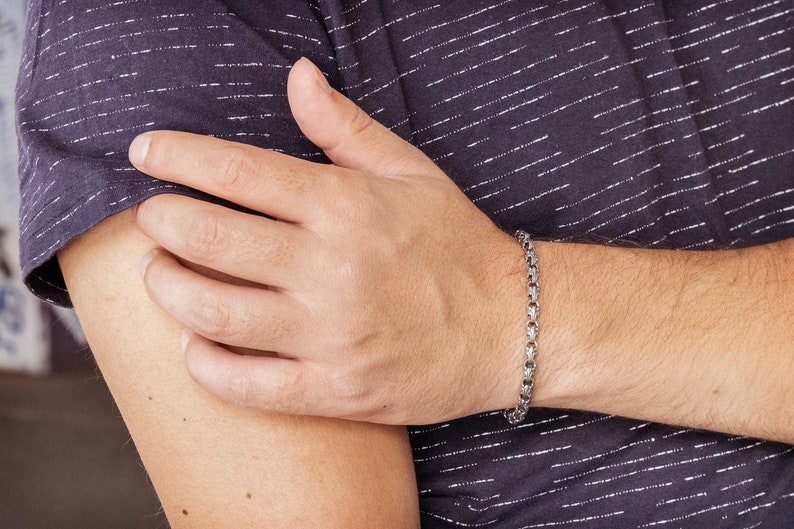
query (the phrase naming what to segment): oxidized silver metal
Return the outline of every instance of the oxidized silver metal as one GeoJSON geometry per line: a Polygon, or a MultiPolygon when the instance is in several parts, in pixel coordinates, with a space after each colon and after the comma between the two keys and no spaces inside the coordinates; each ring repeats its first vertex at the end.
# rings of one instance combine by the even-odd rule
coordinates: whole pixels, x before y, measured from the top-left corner
{"type": "Polygon", "coordinates": [[[514,235],[521,245],[525,255],[527,267],[527,279],[528,283],[527,292],[527,317],[525,350],[526,356],[524,367],[524,376],[518,401],[518,405],[514,408],[502,411],[504,416],[510,424],[515,425],[521,423],[525,418],[528,412],[534,383],[533,378],[536,367],[538,324],[537,320],[539,311],[538,295],[539,297],[537,254],[532,240],[528,233],[522,230],[517,230],[514,235]]]}

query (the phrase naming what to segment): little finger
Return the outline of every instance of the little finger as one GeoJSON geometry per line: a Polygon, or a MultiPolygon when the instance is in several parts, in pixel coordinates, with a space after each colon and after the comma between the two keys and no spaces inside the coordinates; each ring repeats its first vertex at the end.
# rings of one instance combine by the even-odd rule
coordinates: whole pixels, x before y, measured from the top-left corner
{"type": "Polygon", "coordinates": [[[196,382],[209,392],[227,402],[240,406],[258,409],[267,412],[303,415],[325,415],[328,410],[320,408],[317,404],[327,405],[328,400],[311,394],[309,383],[311,371],[306,365],[297,360],[284,358],[240,355],[232,352],[222,346],[203,337],[188,332],[183,337],[182,345],[187,371],[196,382]]]}

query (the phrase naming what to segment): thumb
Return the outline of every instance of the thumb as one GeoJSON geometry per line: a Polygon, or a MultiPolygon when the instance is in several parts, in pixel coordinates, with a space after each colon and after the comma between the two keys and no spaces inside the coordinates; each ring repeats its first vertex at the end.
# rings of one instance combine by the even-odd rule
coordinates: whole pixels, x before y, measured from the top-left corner
{"type": "Polygon", "coordinates": [[[324,75],[312,62],[302,57],[291,69],[288,81],[287,90],[291,111],[302,132],[330,158],[336,165],[350,169],[370,172],[385,176],[431,169],[438,170],[434,163],[420,151],[376,121],[354,103],[329,85],[324,75]]]}

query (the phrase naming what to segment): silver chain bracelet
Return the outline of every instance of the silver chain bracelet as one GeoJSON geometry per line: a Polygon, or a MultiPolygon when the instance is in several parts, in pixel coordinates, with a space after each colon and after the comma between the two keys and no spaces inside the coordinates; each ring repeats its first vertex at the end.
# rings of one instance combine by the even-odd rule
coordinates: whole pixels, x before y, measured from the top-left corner
{"type": "Polygon", "coordinates": [[[510,424],[515,425],[521,423],[525,418],[528,412],[534,383],[533,378],[536,367],[535,357],[537,353],[538,320],[539,308],[538,298],[539,294],[537,254],[529,234],[523,230],[519,230],[513,235],[521,245],[524,252],[527,266],[528,294],[526,336],[525,348],[526,358],[524,365],[524,377],[522,384],[517,407],[503,411],[504,416],[510,424]]]}

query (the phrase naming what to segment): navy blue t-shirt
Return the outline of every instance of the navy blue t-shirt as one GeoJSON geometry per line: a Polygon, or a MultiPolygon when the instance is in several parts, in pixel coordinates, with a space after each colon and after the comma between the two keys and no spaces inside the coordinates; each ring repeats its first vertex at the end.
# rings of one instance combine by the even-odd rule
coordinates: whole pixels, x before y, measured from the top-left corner
{"type": "MultiPolygon", "coordinates": [[[[26,282],[35,293],[55,303],[70,303],[54,255],[63,245],[104,219],[156,193],[192,191],[149,178],[130,167],[125,152],[134,135],[153,128],[185,130],[248,143],[319,161],[324,155],[301,135],[290,114],[285,93],[287,69],[302,55],[317,63],[333,84],[389,128],[427,153],[491,219],[506,230],[522,229],[545,239],[704,250],[761,244],[794,236],[794,5],[793,0],[686,2],[661,1],[503,0],[452,2],[405,0],[155,1],[31,0],[18,92],[21,169],[21,255],[26,282]]],[[[537,409],[519,426],[511,428],[497,412],[411,430],[424,527],[791,527],[794,519],[794,453],[791,446],[582,412],[537,409]]]]}

